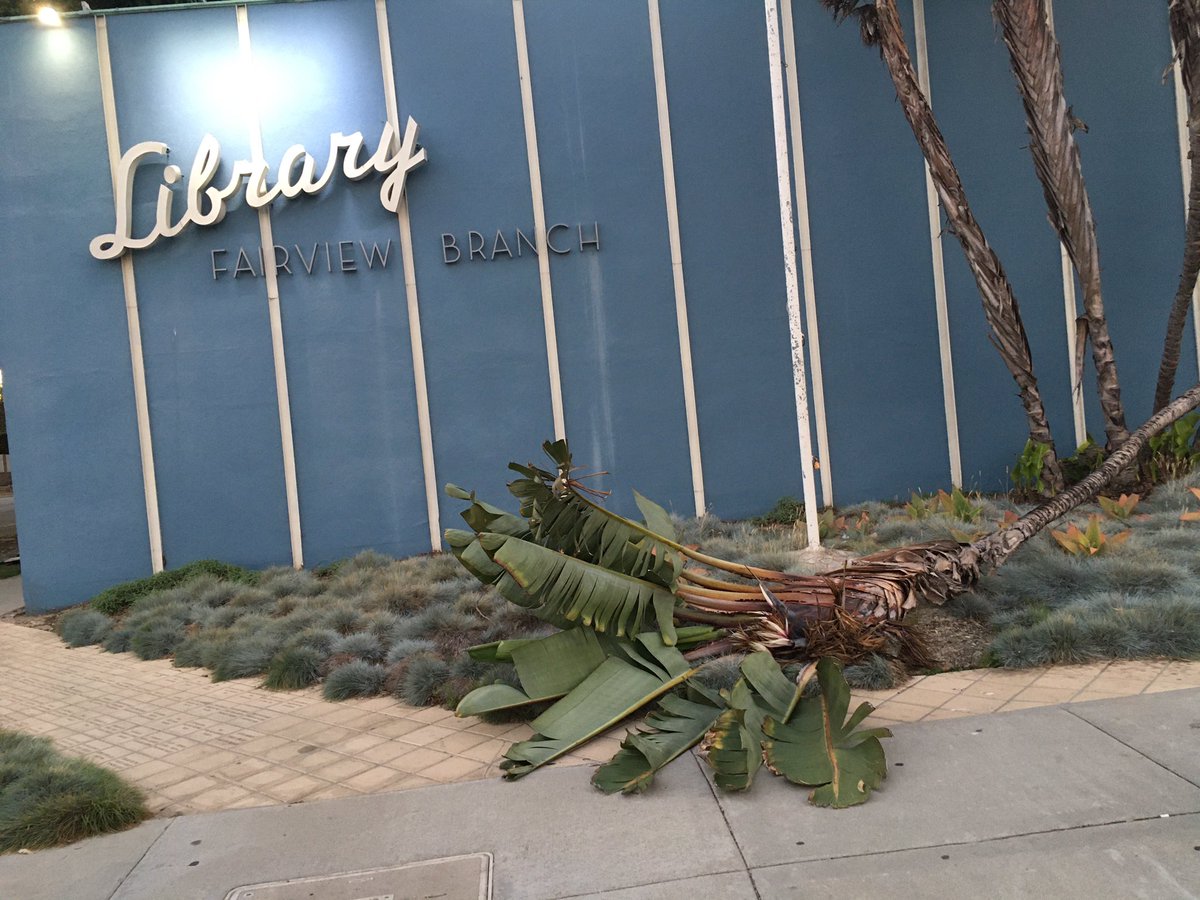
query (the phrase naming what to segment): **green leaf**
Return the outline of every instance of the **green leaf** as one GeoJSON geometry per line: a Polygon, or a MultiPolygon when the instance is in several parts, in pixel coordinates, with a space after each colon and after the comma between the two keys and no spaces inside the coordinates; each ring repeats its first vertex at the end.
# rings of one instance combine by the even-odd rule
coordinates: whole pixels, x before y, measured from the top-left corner
{"type": "Polygon", "coordinates": [[[636,730],[629,732],[614,758],[598,768],[591,782],[604,793],[640,793],[652,784],[655,773],[699,742],[710,729],[722,711],[721,707],[707,702],[697,702],[669,694],[660,700],[658,706],[636,730]]]}
{"type": "Polygon", "coordinates": [[[600,632],[621,636],[637,634],[647,625],[651,613],[665,643],[672,646],[677,639],[672,617],[676,599],[673,593],[662,587],[554,551],[531,542],[503,535],[485,533],[479,537],[480,545],[496,564],[500,565],[540,610],[546,610],[570,622],[579,622],[600,632]]]}
{"type": "Polygon", "coordinates": [[[720,715],[712,729],[706,758],[714,771],[714,780],[718,787],[730,791],[744,791],[750,787],[762,761],[761,744],[744,724],[742,710],[728,709],[720,715]]]}
{"type": "Polygon", "coordinates": [[[522,686],[530,697],[545,699],[564,695],[579,684],[602,664],[607,655],[594,632],[583,628],[575,628],[553,634],[543,639],[525,642],[512,650],[511,654],[522,686]]]}
{"type": "Polygon", "coordinates": [[[842,808],[863,803],[886,776],[886,763],[880,738],[891,736],[886,728],[853,730],[874,708],[864,702],[847,721],[850,691],[837,661],[822,658],[817,667],[817,675],[821,690],[819,697],[800,704],[786,724],[769,717],[764,724],[766,739],[763,745],[767,762],[773,769],[794,783],[815,787],[809,798],[815,805],[842,808]]]}
{"type": "Polygon", "coordinates": [[[538,639],[510,639],[508,640],[501,640],[473,646],[467,649],[468,656],[475,660],[485,662],[511,662],[513,650],[518,646],[538,639]]]}
{"type": "MultiPolygon", "coordinates": [[[[509,778],[518,778],[564,754],[601,733],[690,677],[694,670],[685,667],[678,675],[657,674],[624,658],[610,656],[580,684],[530,724],[537,733],[533,738],[511,746],[501,767],[509,778]]],[[[642,655],[643,651],[625,641],[624,648],[626,654],[642,655]]],[[[658,651],[664,655],[678,652],[663,645],[658,651]]],[[[670,669],[679,669],[678,663],[672,661],[670,669]]]]}
{"type": "Polygon", "coordinates": [[[504,683],[496,683],[475,688],[462,698],[455,710],[455,715],[459,717],[476,716],[489,712],[520,707],[536,701],[518,689],[504,683]]]}
{"type": "Polygon", "coordinates": [[[635,502],[644,517],[645,524],[647,529],[672,541],[677,541],[677,536],[675,528],[670,516],[664,508],[635,490],[634,494],[635,502]]]}
{"type": "Polygon", "coordinates": [[[579,684],[603,662],[607,655],[595,633],[589,630],[577,628],[556,633],[541,639],[504,641],[473,648],[469,651],[473,658],[491,660],[512,659],[523,690],[502,684],[484,685],[470,692],[458,704],[456,715],[460,717],[470,716],[552,700],[563,696],[579,684]]]}
{"type": "Polygon", "coordinates": [[[748,655],[740,665],[740,670],[753,689],[765,703],[769,711],[777,717],[786,721],[787,715],[794,704],[796,693],[796,686],[782,672],[778,664],[768,651],[760,651],[748,655]]]}
{"type": "MultiPolygon", "coordinates": [[[[486,585],[494,585],[503,597],[518,606],[532,610],[539,606],[538,602],[525,593],[507,572],[492,560],[479,544],[478,535],[457,529],[448,529],[443,533],[452,553],[470,574],[486,585]]],[[[543,615],[533,613],[559,627],[570,627],[569,623],[548,613],[543,615]]]]}
{"type": "Polygon", "coordinates": [[[523,476],[508,485],[510,492],[521,501],[521,515],[528,519],[533,541],[544,547],[563,552],[576,558],[672,589],[683,564],[669,516],[664,510],[639,495],[638,503],[651,524],[644,525],[623,517],[585,497],[572,486],[572,461],[565,441],[544,444],[543,448],[555,463],[558,473],[511,463],[509,468],[523,476]]]}

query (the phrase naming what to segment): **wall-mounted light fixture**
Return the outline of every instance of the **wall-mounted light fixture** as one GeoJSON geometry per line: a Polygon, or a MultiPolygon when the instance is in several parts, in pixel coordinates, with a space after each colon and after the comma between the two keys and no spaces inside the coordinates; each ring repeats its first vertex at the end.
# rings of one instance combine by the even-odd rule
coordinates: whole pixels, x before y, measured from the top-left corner
{"type": "Polygon", "coordinates": [[[62,18],[58,10],[49,6],[42,6],[37,9],[37,17],[39,22],[43,25],[57,27],[62,25],[62,18]]]}

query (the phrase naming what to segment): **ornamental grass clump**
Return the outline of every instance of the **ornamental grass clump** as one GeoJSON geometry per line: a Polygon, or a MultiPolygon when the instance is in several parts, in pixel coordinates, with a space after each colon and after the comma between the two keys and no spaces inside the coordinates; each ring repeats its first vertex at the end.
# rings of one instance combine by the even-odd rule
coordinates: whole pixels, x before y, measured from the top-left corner
{"type": "Polygon", "coordinates": [[[356,659],[333,669],[324,680],[323,693],[327,700],[343,700],[355,697],[365,697],[374,696],[382,692],[387,675],[387,671],[383,666],[356,659]]]}
{"type": "Polygon", "coordinates": [[[138,823],[149,816],[140,792],[112,772],[84,760],[60,755],[48,740],[0,729],[0,853],[53,847],[87,837],[119,831],[138,823]]]}
{"type": "Polygon", "coordinates": [[[112,630],[113,624],[112,619],[96,610],[85,608],[76,608],[63,614],[56,623],[56,631],[70,647],[80,647],[101,643],[112,630]]]}

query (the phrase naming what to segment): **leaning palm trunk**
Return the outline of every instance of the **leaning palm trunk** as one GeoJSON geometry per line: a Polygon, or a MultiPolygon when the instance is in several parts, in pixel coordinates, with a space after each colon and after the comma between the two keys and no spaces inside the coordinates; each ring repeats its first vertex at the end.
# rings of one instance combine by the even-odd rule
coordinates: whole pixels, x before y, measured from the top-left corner
{"type": "Polygon", "coordinates": [[[1200,385],[1199,383],[1155,414],[1128,437],[1119,449],[1110,455],[1101,467],[1063,493],[1035,508],[1010,526],[967,546],[960,555],[959,562],[966,569],[993,569],[1001,565],[1019,547],[1054,521],[1093,497],[1120,476],[1139,456],[1153,437],[1200,405],[1200,385]]]}
{"type": "Polygon", "coordinates": [[[1110,451],[1120,446],[1128,436],[1122,403],[1114,352],[1104,311],[1099,255],[1094,219],[1083,177],[1079,149],[1074,137],[1075,124],[1064,95],[1059,46],[1049,26],[1044,0],[996,0],[992,8],[1000,24],[1024,107],[1035,169],[1042,186],[1051,223],[1067,251],[1082,284],[1088,336],[1098,379],[1098,391],[1110,451]]]}
{"type": "Polygon", "coordinates": [[[1182,267],[1176,294],[1169,314],[1162,358],[1155,391],[1154,408],[1156,412],[1166,406],[1170,399],[1180,358],[1184,330],[1193,294],[1200,271],[1200,0],[1169,0],[1170,28],[1187,100],[1190,169],[1191,173],[1182,267]]]}
{"type": "Polygon", "coordinates": [[[878,46],[892,78],[901,106],[927,163],[952,233],[957,237],[976,282],[993,342],[1017,385],[1026,413],[1031,440],[1050,448],[1043,463],[1043,480],[1050,493],[1063,489],[1064,480],[1034,370],[1028,340],[1010,280],[968,204],[963,184],[926,98],[921,89],[905,40],[894,0],[878,0],[874,6],[857,6],[857,0],[821,0],[840,19],[858,15],[864,43],[878,46]]]}

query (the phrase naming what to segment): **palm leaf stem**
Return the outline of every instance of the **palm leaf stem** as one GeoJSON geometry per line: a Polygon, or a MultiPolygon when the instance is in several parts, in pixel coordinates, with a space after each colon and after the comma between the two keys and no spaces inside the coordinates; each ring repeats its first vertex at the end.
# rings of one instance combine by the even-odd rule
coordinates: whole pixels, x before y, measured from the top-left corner
{"type": "Polygon", "coordinates": [[[621,516],[581,494],[576,493],[576,499],[601,514],[619,520],[633,530],[640,533],[694,561],[708,567],[733,574],[770,582],[786,581],[789,577],[786,573],[731,562],[705,554],[693,548],[688,547],[650,529],[644,525],[621,516]]]}

